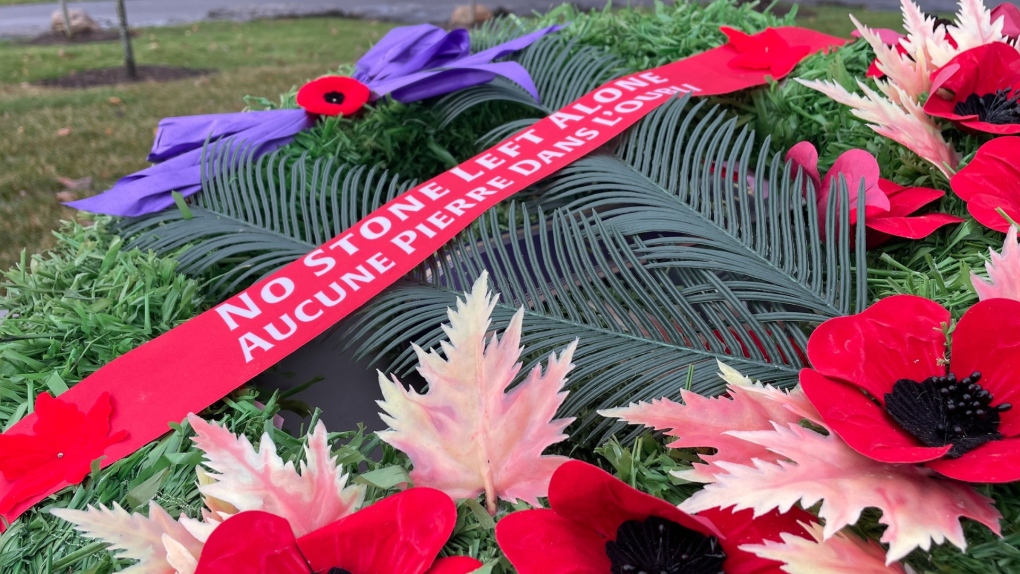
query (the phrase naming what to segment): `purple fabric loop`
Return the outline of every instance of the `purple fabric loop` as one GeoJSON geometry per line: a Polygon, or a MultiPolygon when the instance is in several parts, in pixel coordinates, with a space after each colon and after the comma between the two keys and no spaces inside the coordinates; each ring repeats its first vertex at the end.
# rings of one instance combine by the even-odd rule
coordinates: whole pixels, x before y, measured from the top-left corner
{"type": "Polygon", "coordinates": [[[502,76],[524,87],[538,102],[539,94],[528,72],[516,62],[492,62],[527,47],[539,39],[562,28],[556,25],[539,30],[475,54],[470,54],[468,31],[460,29],[447,32],[433,25],[424,24],[393,29],[359,60],[353,76],[371,89],[374,98],[388,96],[397,101],[408,103],[456,91],[492,81],[496,76],[502,76]]]}
{"type": "Polygon", "coordinates": [[[265,111],[166,118],[161,122],[148,160],[162,162],[122,178],[109,190],[101,194],[65,204],[71,207],[95,213],[123,216],[137,216],[155,212],[173,205],[172,190],[187,196],[192,195],[201,189],[201,162],[204,144],[208,140],[215,142],[227,137],[232,138],[223,144],[231,147],[221,151],[231,158],[242,147],[254,157],[270,152],[290,142],[294,135],[314,125],[314,117],[301,110],[271,110],[265,111]]]}

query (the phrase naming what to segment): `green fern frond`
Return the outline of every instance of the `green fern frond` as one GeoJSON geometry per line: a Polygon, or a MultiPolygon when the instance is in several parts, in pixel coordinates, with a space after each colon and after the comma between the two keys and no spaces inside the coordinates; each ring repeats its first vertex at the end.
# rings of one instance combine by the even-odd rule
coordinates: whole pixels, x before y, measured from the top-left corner
{"type": "Polygon", "coordinates": [[[541,97],[541,102],[537,102],[523,89],[510,81],[502,80],[456,92],[445,97],[436,104],[442,118],[441,126],[445,126],[473,107],[486,102],[497,101],[526,105],[536,110],[536,118],[548,115],[568,104],[608,81],[621,76],[627,72],[620,59],[597,48],[579,46],[575,43],[552,35],[544,38],[524,50],[514,58],[529,72],[541,97]]]}
{"type": "Polygon", "coordinates": [[[403,181],[379,168],[353,167],[328,158],[310,161],[306,153],[295,161],[278,152],[257,158],[252,158],[251,149],[242,147],[232,153],[230,145],[211,145],[206,148],[208,172],[202,183],[203,191],[195,196],[188,216],[179,211],[170,210],[124,222],[118,231],[131,239],[131,246],[163,253],[182,251],[178,256],[181,272],[193,275],[222,271],[210,287],[216,295],[225,296],[300,257],[352,225],[367,214],[411,187],[414,181],[403,181]]]}
{"type": "Polygon", "coordinates": [[[426,349],[439,343],[445,311],[485,268],[502,300],[492,319],[497,327],[520,306],[525,307],[525,344],[535,361],[579,336],[580,340],[570,394],[561,414],[580,417],[579,427],[591,438],[620,430],[622,425],[597,417],[594,410],[665,396],[676,397],[685,386],[703,394],[718,394],[725,386],[717,375],[716,360],[728,362],[749,376],[785,386],[794,385],[803,366],[808,326],[864,306],[863,225],[858,224],[856,249],[850,246],[846,184],[830,197],[824,229],[816,213],[813,190],[802,191],[802,178],[766,149],[755,152],[753,134],[718,109],[684,100],[667,104],[637,124],[613,154],[599,154],[576,162],[552,178],[535,200],[540,205],[566,204],[549,215],[514,204],[505,219],[491,213],[424,264],[408,282],[379,296],[358,316],[356,337],[361,355],[394,356],[387,369],[399,372],[411,368],[414,359],[405,336],[426,349]],[[731,175],[745,173],[754,160],[757,167],[752,183],[731,175]]]}

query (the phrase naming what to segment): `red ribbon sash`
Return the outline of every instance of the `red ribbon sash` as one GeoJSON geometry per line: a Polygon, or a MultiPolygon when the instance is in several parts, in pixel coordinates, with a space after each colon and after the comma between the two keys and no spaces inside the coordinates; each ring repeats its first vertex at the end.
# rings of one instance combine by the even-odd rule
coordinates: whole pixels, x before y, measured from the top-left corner
{"type": "MultiPolygon", "coordinates": [[[[168,431],[168,422],[183,420],[188,413],[201,411],[290,354],[351,313],[431,255],[490,207],[570,164],[609,141],[676,94],[720,95],[764,84],[769,69],[736,68],[733,60],[742,54],[731,43],[674,63],[611,81],[479,155],[397,197],[330,241],[205,313],[119,357],[70,389],[59,398],[88,412],[101,393],[109,392],[114,400],[110,432],[127,431],[128,438],[107,448],[102,463],[104,467],[134,452],[168,431]]],[[[781,28],[776,31],[790,47],[808,47],[811,53],[842,44],[843,40],[800,28],[781,28]]],[[[46,495],[18,501],[4,519],[10,522],[46,495]]],[[[14,425],[9,434],[30,434],[37,415],[33,412],[14,425]]],[[[11,483],[0,476],[0,498],[10,493],[11,483]]],[[[69,485],[55,481],[47,496],[69,485]]]]}

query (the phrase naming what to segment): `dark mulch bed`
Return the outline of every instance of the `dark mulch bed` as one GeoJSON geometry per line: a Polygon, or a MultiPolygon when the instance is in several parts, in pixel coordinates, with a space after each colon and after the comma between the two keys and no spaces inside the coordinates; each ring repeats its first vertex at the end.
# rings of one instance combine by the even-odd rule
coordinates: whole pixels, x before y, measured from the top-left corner
{"type": "Polygon", "coordinates": [[[146,65],[137,67],[138,79],[129,79],[123,66],[110,68],[92,69],[76,71],[62,77],[39,80],[35,85],[50,87],[73,88],[83,88],[148,81],[153,82],[169,81],[211,74],[216,70],[204,69],[197,69],[169,66],[155,66],[146,65]]]}
{"type": "MultiPolygon", "coordinates": [[[[89,31],[77,33],[70,38],[62,33],[49,32],[20,43],[27,45],[59,45],[82,44],[97,42],[116,41],[120,40],[119,32],[115,30],[101,30],[99,31],[89,31]]],[[[136,36],[138,32],[132,31],[131,35],[136,36]]]]}

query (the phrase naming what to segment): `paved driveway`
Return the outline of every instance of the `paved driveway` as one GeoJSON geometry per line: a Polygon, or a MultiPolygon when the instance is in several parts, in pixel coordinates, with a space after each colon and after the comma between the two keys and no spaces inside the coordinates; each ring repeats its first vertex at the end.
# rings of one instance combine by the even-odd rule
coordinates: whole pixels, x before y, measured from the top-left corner
{"type": "MultiPolygon", "coordinates": [[[[333,14],[414,23],[447,21],[456,6],[466,4],[468,0],[192,0],[127,0],[127,11],[130,24],[138,27],[180,24],[217,19],[242,20],[297,15],[333,14]]],[[[42,34],[49,28],[50,15],[59,5],[48,3],[0,7],[0,36],[24,36],[42,34]]],[[[104,27],[113,27],[116,20],[115,3],[111,1],[69,2],[70,7],[82,7],[104,27]]],[[[536,10],[545,10],[562,2],[555,0],[490,0],[484,3],[490,6],[502,6],[517,13],[529,13],[536,10]]],[[[605,5],[605,0],[581,0],[575,3],[583,7],[600,8],[605,5]]],[[[633,5],[652,5],[652,0],[632,0],[633,5]]]]}
{"type": "MultiPolygon", "coordinates": [[[[213,19],[243,20],[293,15],[338,14],[413,23],[446,21],[456,6],[466,4],[468,0],[182,0],[127,0],[128,17],[132,26],[154,26],[180,24],[213,19]]],[[[0,36],[31,36],[40,34],[49,29],[50,14],[58,7],[55,3],[0,6],[0,36]]],[[[545,10],[562,2],[555,0],[483,0],[488,6],[500,6],[517,13],[526,14],[536,10],[545,10]]],[[[112,27],[115,21],[114,1],[94,1],[90,2],[70,2],[71,7],[82,7],[102,25],[112,27]]],[[[864,5],[878,9],[898,9],[899,0],[836,0],[849,5],[864,5]]],[[[955,0],[922,0],[925,10],[936,11],[954,11],[956,4],[955,0]]],[[[606,0],[574,0],[575,4],[585,8],[603,8],[606,0]]],[[[617,5],[651,6],[654,0],[615,0],[617,5]]],[[[803,0],[801,5],[810,5],[833,0],[803,0]]]]}

